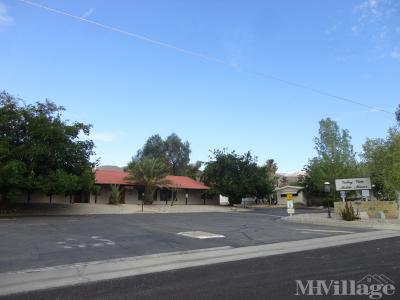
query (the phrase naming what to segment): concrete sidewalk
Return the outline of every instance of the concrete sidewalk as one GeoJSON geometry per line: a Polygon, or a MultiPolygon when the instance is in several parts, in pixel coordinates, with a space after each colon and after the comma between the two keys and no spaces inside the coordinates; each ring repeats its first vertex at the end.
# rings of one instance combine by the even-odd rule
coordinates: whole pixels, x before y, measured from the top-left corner
{"type": "Polygon", "coordinates": [[[374,231],[303,240],[245,247],[233,248],[228,246],[190,251],[184,251],[108,260],[67,265],[5,273],[0,274],[0,295],[5,295],[86,283],[138,275],[213,264],[232,261],[290,253],[363,242],[400,236],[400,231],[374,231]]]}
{"type": "MultiPolygon", "coordinates": [[[[0,214],[0,217],[39,216],[76,215],[116,214],[131,214],[142,213],[142,209],[141,205],[133,204],[122,204],[118,205],[100,204],[91,204],[83,203],[65,204],[53,203],[55,204],[41,203],[33,203],[29,205],[20,205],[10,212],[0,214]]],[[[241,212],[248,211],[248,209],[238,208],[229,206],[207,205],[176,205],[144,205],[143,213],[188,213],[211,212],[241,212]]]]}
{"type": "Polygon", "coordinates": [[[304,214],[296,214],[292,216],[288,216],[281,219],[282,221],[286,222],[304,224],[320,225],[339,226],[345,227],[366,228],[385,230],[400,230],[400,219],[372,219],[372,218],[365,220],[344,221],[338,216],[334,213],[332,213],[332,218],[328,218],[327,213],[306,213],[304,214]]]}

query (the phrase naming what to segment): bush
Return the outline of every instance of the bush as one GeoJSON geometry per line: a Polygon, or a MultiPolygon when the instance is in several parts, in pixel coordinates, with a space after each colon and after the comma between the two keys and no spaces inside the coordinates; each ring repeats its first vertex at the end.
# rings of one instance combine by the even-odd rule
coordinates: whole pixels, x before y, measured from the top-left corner
{"type": "Polygon", "coordinates": [[[339,214],[342,218],[342,219],[347,221],[351,221],[359,219],[358,215],[358,211],[357,214],[354,209],[351,204],[351,203],[346,202],[344,206],[339,210],[339,214]]]}
{"type": "Polygon", "coordinates": [[[120,193],[119,186],[117,185],[111,185],[111,192],[109,198],[109,202],[107,203],[114,205],[119,204],[120,200],[120,193]]]}

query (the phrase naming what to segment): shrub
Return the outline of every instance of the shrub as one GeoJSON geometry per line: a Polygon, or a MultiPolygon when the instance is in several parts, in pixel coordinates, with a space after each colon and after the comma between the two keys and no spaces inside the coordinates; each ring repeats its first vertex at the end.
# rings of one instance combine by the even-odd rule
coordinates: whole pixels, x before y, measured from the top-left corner
{"type": "Polygon", "coordinates": [[[107,203],[114,205],[119,204],[120,200],[120,194],[119,185],[112,185],[110,186],[111,190],[109,198],[109,202],[107,203]]]}
{"type": "Polygon", "coordinates": [[[342,219],[347,221],[351,221],[359,219],[358,215],[358,211],[357,214],[354,209],[351,204],[352,203],[345,202],[345,205],[339,210],[339,214],[342,218],[342,219]]]}

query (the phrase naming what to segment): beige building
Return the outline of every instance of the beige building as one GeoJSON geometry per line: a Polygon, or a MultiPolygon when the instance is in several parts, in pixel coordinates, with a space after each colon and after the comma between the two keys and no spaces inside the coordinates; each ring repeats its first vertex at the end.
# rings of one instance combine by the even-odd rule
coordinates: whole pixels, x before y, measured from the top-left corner
{"type": "Polygon", "coordinates": [[[286,205],[287,198],[287,194],[292,194],[293,198],[293,203],[297,203],[306,204],[306,200],[304,196],[303,189],[305,188],[298,186],[283,186],[285,187],[276,188],[275,190],[275,194],[277,201],[278,204],[282,205],[286,205]]]}
{"type": "MultiPolygon", "coordinates": [[[[39,191],[33,191],[30,195],[24,194],[17,198],[15,202],[46,203],[90,203],[94,204],[98,203],[105,204],[109,203],[111,191],[111,185],[117,185],[120,191],[120,203],[131,204],[140,204],[144,194],[144,188],[139,184],[134,183],[127,180],[128,174],[122,170],[100,169],[95,170],[95,184],[100,187],[98,193],[77,193],[73,196],[57,195],[48,196],[39,191]]],[[[202,199],[202,192],[210,188],[202,183],[186,176],[167,176],[169,184],[163,187],[159,187],[155,192],[153,196],[153,204],[170,204],[173,199],[175,204],[219,204],[219,199],[202,199]]]]}
{"type": "MultiPolygon", "coordinates": [[[[170,175],[165,178],[169,181],[169,184],[163,187],[159,187],[155,192],[153,196],[153,204],[169,204],[173,200],[175,204],[219,204],[218,199],[214,200],[202,199],[202,192],[210,188],[200,182],[185,176],[172,176],[170,175]]],[[[131,182],[126,178],[130,175],[123,171],[118,170],[100,169],[96,169],[96,183],[100,188],[99,192],[96,194],[91,193],[89,201],[91,203],[108,203],[111,191],[111,185],[118,185],[121,192],[121,202],[128,204],[137,204],[144,198],[144,187],[139,184],[131,182]]]]}

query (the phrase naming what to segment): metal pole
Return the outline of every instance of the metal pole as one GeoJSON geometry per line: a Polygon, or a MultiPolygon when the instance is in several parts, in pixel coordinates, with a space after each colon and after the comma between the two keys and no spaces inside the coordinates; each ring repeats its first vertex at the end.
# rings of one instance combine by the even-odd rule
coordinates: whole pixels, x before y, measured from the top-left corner
{"type": "Polygon", "coordinates": [[[331,218],[330,204],[329,202],[330,202],[328,197],[328,218],[331,218]]]}

